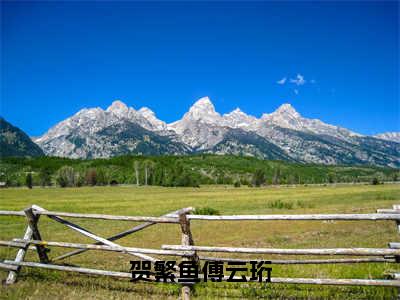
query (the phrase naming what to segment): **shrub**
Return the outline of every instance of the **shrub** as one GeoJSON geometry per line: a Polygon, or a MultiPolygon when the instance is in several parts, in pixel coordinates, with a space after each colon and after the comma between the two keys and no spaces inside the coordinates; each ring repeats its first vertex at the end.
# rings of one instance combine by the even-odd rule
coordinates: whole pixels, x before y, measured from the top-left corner
{"type": "Polygon", "coordinates": [[[394,181],[398,181],[398,175],[396,172],[394,175],[393,173],[392,180],[394,181]]]}
{"type": "Polygon", "coordinates": [[[75,182],[75,173],[73,168],[69,166],[62,166],[57,172],[56,181],[60,186],[61,187],[70,187],[74,186],[75,182]]]}
{"type": "Polygon", "coordinates": [[[193,214],[200,215],[220,215],[220,212],[216,209],[209,207],[199,207],[201,208],[196,208],[193,213],[193,214]]]}
{"type": "Polygon", "coordinates": [[[43,187],[47,186],[51,186],[51,170],[47,167],[43,168],[42,168],[39,174],[40,185],[43,187]]]}
{"type": "Polygon", "coordinates": [[[315,206],[314,204],[307,202],[301,201],[303,200],[298,200],[296,203],[297,207],[304,208],[314,208],[315,206]]]}
{"type": "Polygon", "coordinates": [[[97,173],[96,169],[92,168],[86,171],[85,177],[85,181],[87,185],[94,186],[97,184],[97,173]]]}
{"type": "Polygon", "coordinates": [[[275,200],[277,201],[269,202],[268,204],[268,208],[275,209],[293,209],[293,205],[294,206],[292,202],[284,202],[280,200],[275,200]]]}
{"type": "Polygon", "coordinates": [[[252,178],[253,184],[254,186],[258,187],[263,184],[264,184],[266,180],[265,177],[265,172],[263,170],[259,169],[258,169],[254,172],[253,176],[253,180],[252,178]]]}
{"type": "Polygon", "coordinates": [[[82,172],[75,172],[75,177],[74,182],[76,187],[80,187],[84,185],[85,184],[85,180],[84,176],[82,172]]]}
{"type": "Polygon", "coordinates": [[[234,183],[234,187],[237,188],[239,188],[241,185],[240,181],[235,181],[234,183]]]}
{"type": "Polygon", "coordinates": [[[378,178],[374,177],[371,182],[372,185],[378,185],[379,183],[379,182],[378,178]]]}
{"type": "Polygon", "coordinates": [[[108,183],[108,175],[105,169],[104,168],[101,168],[97,169],[97,175],[96,177],[97,185],[107,185],[108,183]]]}

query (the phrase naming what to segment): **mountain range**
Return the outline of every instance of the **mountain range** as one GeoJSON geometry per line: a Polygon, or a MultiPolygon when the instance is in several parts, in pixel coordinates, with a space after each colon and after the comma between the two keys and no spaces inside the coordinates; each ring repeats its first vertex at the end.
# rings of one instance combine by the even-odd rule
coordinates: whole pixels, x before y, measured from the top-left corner
{"type": "Polygon", "coordinates": [[[0,117],[0,158],[12,156],[17,157],[31,157],[44,156],[44,152],[42,151],[40,147],[31,140],[28,135],[18,128],[12,125],[4,119],[0,117]]]}
{"type": "Polygon", "coordinates": [[[180,120],[169,124],[157,118],[154,112],[146,107],[136,110],[120,101],[115,101],[105,110],[98,108],[83,109],[69,118],[57,124],[40,137],[33,139],[47,155],[75,158],[105,158],[125,154],[159,155],[164,154],[178,155],[196,153],[232,154],[305,163],[374,165],[400,168],[400,132],[388,133],[375,136],[367,136],[356,133],[342,127],[327,124],[317,119],[309,119],[302,116],[289,104],[283,104],[275,111],[269,114],[264,114],[259,118],[246,114],[238,108],[227,114],[219,114],[208,97],[204,97],[195,102],[180,120]]]}

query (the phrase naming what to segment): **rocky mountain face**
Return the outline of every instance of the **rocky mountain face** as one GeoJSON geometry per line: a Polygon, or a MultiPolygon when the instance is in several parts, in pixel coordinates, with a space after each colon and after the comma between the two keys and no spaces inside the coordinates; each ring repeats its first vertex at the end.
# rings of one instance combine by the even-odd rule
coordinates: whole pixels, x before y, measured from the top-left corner
{"type": "Polygon", "coordinates": [[[107,157],[124,154],[183,154],[204,152],[209,153],[257,156],[261,158],[313,163],[332,164],[355,164],[364,165],[369,164],[383,166],[400,167],[400,143],[397,139],[400,133],[383,134],[373,137],[361,135],[344,128],[328,124],[316,119],[303,118],[290,104],[284,104],[271,114],[263,114],[261,118],[248,115],[238,108],[227,114],[219,115],[208,96],[198,100],[180,120],[169,124],[159,120],[149,108],[142,108],[138,110],[128,107],[120,101],[116,101],[104,111],[100,108],[84,109],[53,127],[46,133],[35,140],[47,155],[81,158],[107,157]]]}
{"type": "Polygon", "coordinates": [[[4,119],[0,117],[0,157],[29,157],[44,156],[43,152],[39,146],[33,142],[31,140],[23,131],[16,127],[12,125],[4,119]]]}
{"type": "Polygon", "coordinates": [[[374,135],[374,137],[385,140],[390,141],[392,141],[400,143],[400,132],[387,132],[385,133],[374,135]]]}
{"type": "Polygon", "coordinates": [[[184,144],[175,141],[177,138],[174,133],[168,131],[166,123],[156,118],[154,112],[147,108],[142,108],[138,111],[128,107],[123,102],[116,100],[105,110],[99,108],[83,109],[73,116],[59,123],[53,127],[44,135],[34,140],[44,150],[47,155],[75,158],[105,158],[118,155],[134,153],[135,154],[184,154],[190,152],[190,148],[184,144]]]}
{"type": "Polygon", "coordinates": [[[271,126],[277,126],[303,132],[321,135],[327,135],[335,137],[344,140],[348,140],[355,136],[361,136],[344,128],[343,128],[327,124],[317,119],[308,119],[303,117],[289,104],[282,104],[277,110],[270,114],[263,114],[260,120],[259,124],[259,128],[271,126]]]}

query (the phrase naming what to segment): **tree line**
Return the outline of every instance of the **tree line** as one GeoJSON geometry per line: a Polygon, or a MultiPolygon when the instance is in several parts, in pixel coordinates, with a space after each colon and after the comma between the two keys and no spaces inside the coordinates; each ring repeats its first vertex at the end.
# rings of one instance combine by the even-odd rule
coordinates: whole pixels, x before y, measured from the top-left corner
{"type": "Polygon", "coordinates": [[[0,160],[0,182],[4,182],[8,186],[50,186],[71,187],[125,184],[165,186],[170,187],[188,186],[195,187],[204,184],[229,184],[238,187],[242,185],[253,186],[288,184],[303,184],[349,182],[371,182],[398,181],[399,169],[382,168],[363,166],[332,166],[297,164],[278,161],[269,161],[248,157],[208,155],[195,155],[193,156],[156,156],[152,157],[138,156],[124,156],[107,159],[82,160],[51,157],[33,158],[9,158],[0,160]]]}

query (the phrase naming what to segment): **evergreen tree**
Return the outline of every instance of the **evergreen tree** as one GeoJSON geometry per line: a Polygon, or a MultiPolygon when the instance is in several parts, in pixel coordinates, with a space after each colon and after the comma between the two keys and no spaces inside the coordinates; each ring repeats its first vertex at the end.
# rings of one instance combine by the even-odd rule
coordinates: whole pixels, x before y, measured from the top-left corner
{"type": "Polygon", "coordinates": [[[398,181],[398,174],[396,173],[394,173],[392,177],[393,181],[398,181]]]}
{"type": "Polygon", "coordinates": [[[372,180],[371,184],[374,185],[378,185],[379,183],[379,181],[377,177],[374,177],[372,180]]]}
{"type": "Polygon", "coordinates": [[[33,182],[32,177],[32,175],[30,171],[28,174],[27,172],[26,178],[26,182],[25,180],[26,186],[30,189],[32,189],[32,183],[33,185],[32,180],[33,182]]]}
{"type": "Polygon", "coordinates": [[[40,183],[42,187],[49,186],[51,186],[51,172],[50,168],[46,167],[45,167],[41,169],[39,175],[40,183]]]}
{"type": "Polygon", "coordinates": [[[258,169],[254,172],[252,182],[254,186],[258,187],[263,184],[264,184],[266,180],[265,177],[265,173],[262,169],[258,169]]]}
{"type": "Polygon", "coordinates": [[[103,168],[98,168],[97,171],[97,178],[96,176],[97,181],[97,185],[104,186],[102,185],[107,185],[109,183],[108,176],[108,175],[105,169],[103,168]]]}

